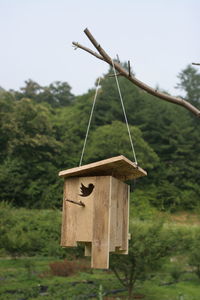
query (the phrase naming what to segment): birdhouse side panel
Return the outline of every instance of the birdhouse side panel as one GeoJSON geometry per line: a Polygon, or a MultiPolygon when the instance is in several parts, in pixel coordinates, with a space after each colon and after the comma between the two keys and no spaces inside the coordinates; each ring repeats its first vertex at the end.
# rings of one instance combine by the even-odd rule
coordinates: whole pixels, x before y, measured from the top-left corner
{"type": "Polygon", "coordinates": [[[119,249],[121,254],[128,254],[128,250],[129,232],[129,204],[130,190],[130,186],[126,185],[124,185],[122,193],[122,209],[121,215],[122,219],[122,243],[120,248],[119,249]]]}
{"type": "Polygon", "coordinates": [[[111,182],[111,211],[110,230],[110,252],[115,252],[117,237],[117,220],[118,202],[118,195],[119,185],[122,182],[112,177],[111,182]]]}
{"type": "Polygon", "coordinates": [[[128,241],[129,219],[129,186],[121,181],[117,179],[112,177],[111,186],[111,207],[110,240],[110,250],[111,252],[115,252],[121,250],[125,251],[127,254],[128,248],[128,241]]]}

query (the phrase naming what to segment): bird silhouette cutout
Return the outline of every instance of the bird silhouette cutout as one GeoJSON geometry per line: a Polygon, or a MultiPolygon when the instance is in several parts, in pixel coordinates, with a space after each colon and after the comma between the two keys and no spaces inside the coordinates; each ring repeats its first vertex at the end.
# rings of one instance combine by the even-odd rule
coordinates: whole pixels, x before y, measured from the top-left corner
{"type": "Polygon", "coordinates": [[[79,194],[80,196],[85,197],[89,196],[92,192],[94,188],[94,186],[91,182],[88,186],[89,187],[84,186],[81,182],[81,188],[80,186],[81,194],[79,194]]]}

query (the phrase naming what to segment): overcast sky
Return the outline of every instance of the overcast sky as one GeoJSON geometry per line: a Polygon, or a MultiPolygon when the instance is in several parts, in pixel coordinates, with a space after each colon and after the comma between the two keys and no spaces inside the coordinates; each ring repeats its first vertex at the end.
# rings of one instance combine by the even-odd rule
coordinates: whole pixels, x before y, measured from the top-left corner
{"type": "Polygon", "coordinates": [[[108,66],[103,62],[80,50],[74,51],[71,44],[74,40],[88,47],[92,47],[83,31],[87,27],[106,51],[114,58],[118,54],[121,61],[131,60],[132,68],[138,79],[153,87],[157,86],[175,95],[179,93],[174,88],[178,80],[176,75],[192,62],[200,62],[200,0],[194,0],[93,0],[0,0],[0,86],[6,89],[18,89],[23,86],[25,80],[31,79],[42,85],[47,85],[54,81],[67,81],[70,85],[74,94],[81,94],[92,88],[97,77],[107,72],[108,66]]]}

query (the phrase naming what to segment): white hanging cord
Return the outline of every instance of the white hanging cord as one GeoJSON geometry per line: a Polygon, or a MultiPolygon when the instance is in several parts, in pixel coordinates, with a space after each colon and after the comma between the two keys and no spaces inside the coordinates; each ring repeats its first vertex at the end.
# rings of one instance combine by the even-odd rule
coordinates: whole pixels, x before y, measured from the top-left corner
{"type": "Polygon", "coordinates": [[[87,140],[90,127],[93,114],[95,105],[98,92],[99,88],[100,80],[101,79],[99,76],[97,83],[97,85],[94,98],[92,107],[89,120],[88,124],[85,138],[83,147],[81,156],[79,164],[80,167],[82,164],[83,157],[85,150],[87,140]]]}
{"type": "Polygon", "coordinates": [[[136,164],[137,166],[138,162],[137,164],[136,154],[134,148],[132,139],[129,126],[127,117],[124,105],[122,96],[118,80],[114,64],[113,59],[112,61],[113,69],[114,73],[117,86],[120,98],[123,111],[125,119],[128,132],[129,137],[132,150],[133,153],[134,161],[136,164]]]}

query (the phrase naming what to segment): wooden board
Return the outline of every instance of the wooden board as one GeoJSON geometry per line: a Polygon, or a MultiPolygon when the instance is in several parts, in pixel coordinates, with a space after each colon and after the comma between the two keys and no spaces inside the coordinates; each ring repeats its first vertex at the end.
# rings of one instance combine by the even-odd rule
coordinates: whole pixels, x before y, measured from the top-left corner
{"type": "Polygon", "coordinates": [[[61,245],[67,247],[76,246],[77,242],[91,242],[93,234],[93,211],[94,193],[92,193],[87,197],[80,197],[80,188],[82,183],[86,186],[91,183],[96,185],[96,177],[86,177],[84,178],[72,178],[65,180],[64,187],[63,211],[62,232],[61,241],[61,245]],[[85,205],[85,207],[80,206],[66,201],[67,199],[79,202],[82,201],[85,205]]]}
{"type": "Polygon", "coordinates": [[[124,251],[123,254],[128,254],[128,250],[129,232],[129,213],[130,195],[130,185],[129,187],[128,185],[126,190],[124,190],[123,201],[124,205],[123,206],[123,215],[122,219],[123,225],[122,239],[122,243],[121,250],[124,251]]]}
{"type": "Polygon", "coordinates": [[[121,244],[118,250],[122,254],[128,254],[128,244],[129,226],[129,186],[125,186],[125,183],[123,187],[121,190],[121,196],[120,194],[121,200],[121,204],[120,215],[118,215],[118,217],[119,219],[120,217],[122,226],[121,231],[121,240],[120,238],[121,244]]]}
{"type": "MultiPolygon", "coordinates": [[[[117,201],[118,197],[118,184],[119,180],[112,177],[111,182],[111,210],[110,233],[110,252],[115,252],[116,243],[117,235],[117,215],[118,205],[117,201]]],[[[121,181],[120,182],[121,184],[121,181]]]]}
{"type": "Polygon", "coordinates": [[[92,259],[91,264],[92,268],[96,268],[105,269],[109,268],[109,249],[110,227],[110,205],[111,199],[110,195],[111,181],[111,176],[104,176],[102,177],[97,177],[96,180],[95,198],[93,216],[93,228],[92,251],[92,259]]]}
{"type": "Polygon", "coordinates": [[[66,170],[59,172],[59,176],[67,178],[67,177],[88,176],[98,176],[109,175],[122,180],[123,181],[136,178],[147,175],[146,171],[139,167],[133,162],[129,160],[125,157],[122,155],[119,156],[107,159],[86,165],[66,170]]]}
{"type": "Polygon", "coordinates": [[[126,184],[117,179],[112,177],[111,192],[111,211],[110,234],[110,252],[117,252],[117,254],[120,250],[122,254],[127,254],[128,252],[128,233],[129,227],[128,229],[129,223],[129,186],[126,184]]]}
{"type": "Polygon", "coordinates": [[[64,187],[63,206],[62,227],[61,232],[61,246],[63,246],[68,247],[66,246],[72,247],[77,245],[76,240],[76,218],[77,218],[76,214],[76,210],[72,209],[74,208],[70,203],[65,201],[66,198],[72,199],[76,200],[76,196],[74,190],[77,190],[77,178],[74,178],[69,181],[70,180],[66,180],[64,183],[64,187]]]}

